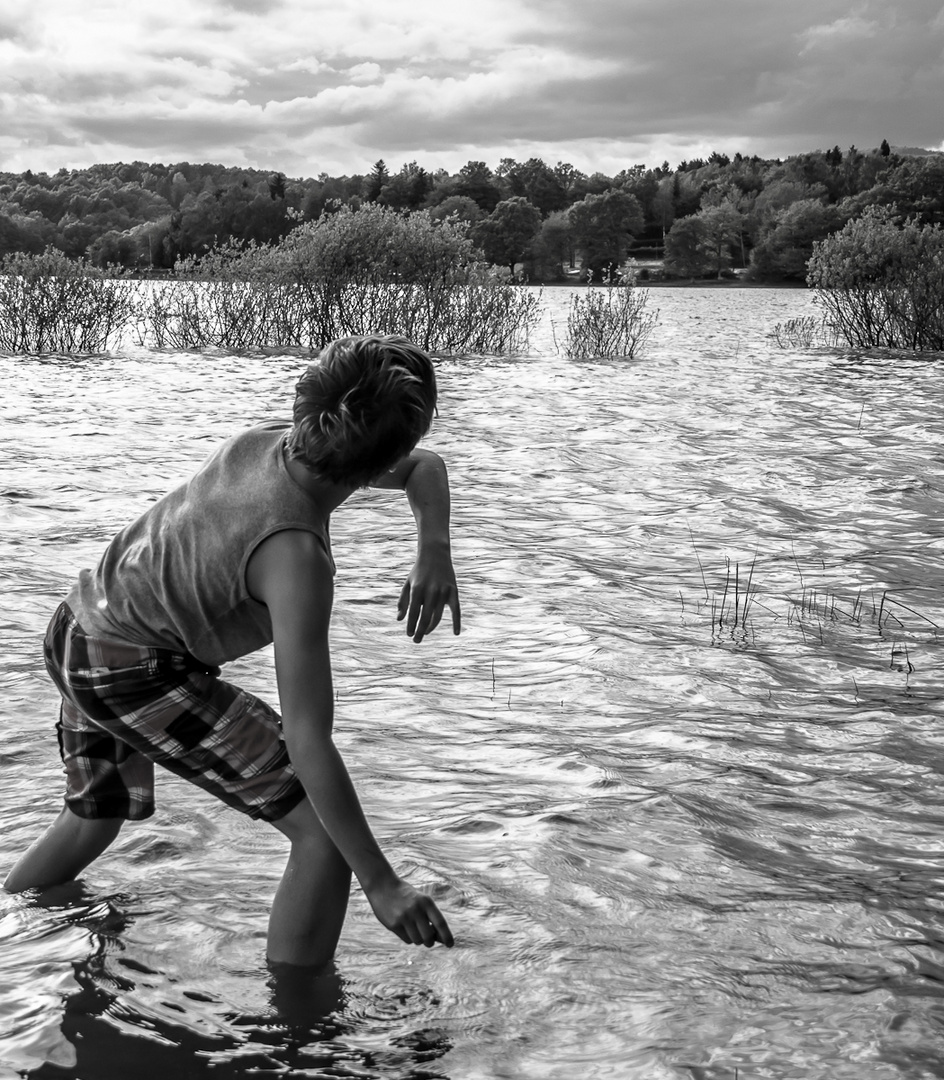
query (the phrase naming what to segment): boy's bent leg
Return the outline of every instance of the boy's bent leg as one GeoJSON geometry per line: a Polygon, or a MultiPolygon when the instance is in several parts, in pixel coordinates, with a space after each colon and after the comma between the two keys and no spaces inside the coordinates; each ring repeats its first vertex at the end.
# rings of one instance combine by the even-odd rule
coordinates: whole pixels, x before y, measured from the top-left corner
{"type": "Polygon", "coordinates": [[[270,963],[325,968],[332,960],[344,921],[350,891],[351,877],[350,869],[325,831],[307,798],[273,824],[291,840],[292,847],[287,866],[273,902],[269,923],[267,955],[270,963]]]}
{"type": "Polygon", "coordinates": [[[31,888],[41,888],[64,883],[73,880],[112,843],[118,834],[124,818],[81,818],[65,806],[54,823],[20,858],[4,881],[4,888],[10,892],[18,892],[31,888]]]}

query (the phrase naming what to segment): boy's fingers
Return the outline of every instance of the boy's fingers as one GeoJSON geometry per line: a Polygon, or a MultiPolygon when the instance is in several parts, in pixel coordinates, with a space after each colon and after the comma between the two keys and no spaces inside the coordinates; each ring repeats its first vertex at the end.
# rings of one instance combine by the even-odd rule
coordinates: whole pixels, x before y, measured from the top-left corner
{"type": "Polygon", "coordinates": [[[435,933],[435,938],[448,947],[452,947],[454,943],[453,936],[444,918],[435,904],[431,900],[427,902],[426,911],[430,924],[435,933]]]}
{"type": "Polygon", "coordinates": [[[408,634],[416,641],[422,640],[423,636],[431,630],[435,624],[433,621],[434,605],[424,598],[418,591],[414,590],[410,606],[410,612],[407,629],[408,634]]]}
{"type": "Polygon", "coordinates": [[[444,608],[444,601],[436,600],[435,602],[423,605],[418,611],[414,627],[408,623],[408,631],[416,642],[421,641],[424,636],[432,632],[441,621],[444,608]]]}
{"type": "Polygon", "coordinates": [[[447,590],[441,595],[437,593],[433,599],[426,600],[419,590],[410,588],[408,583],[402,591],[398,608],[398,620],[407,617],[406,632],[415,642],[419,642],[436,628],[442,619],[446,606],[451,609],[453,633],[457,635],[461,632],[461,610],[457,591],[454,587],[447,590]]]}
{"type": "Polygon", "coordinates": [[[412,637],[418,632],[422,635],[422,630],[418,630],[418,625],[420,622],[420,616],[422,608],[422,600],[418,593],[414,591],[411,597],[409,608],[407,624],[407,634],[412,637]]]}
{"type": "Polygon", "coordinates": [[[397,611],[397,616],[398,620],[402,620],[407,613],[409,602],[411,589],[410,582],[406,581],[402,589],[398,600],[397,611]]]}

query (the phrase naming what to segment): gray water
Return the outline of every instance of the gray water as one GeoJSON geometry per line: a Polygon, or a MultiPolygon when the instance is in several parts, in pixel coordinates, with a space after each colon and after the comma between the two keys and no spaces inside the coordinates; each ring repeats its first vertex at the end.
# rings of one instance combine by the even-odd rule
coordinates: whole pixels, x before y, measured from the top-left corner
{"type": "MultiPolygon", "coordinates": [[[[412,950],[384,931],[355,892],[331,984],[279,998],[264,965],[265,914],[286,854],[283,838],[167,775],[159,782],[157,815],[128,828],[76,888],[0,899],[0,1072],[43,1078],[203,1077],[521,1078],[913,1080],[944,1076],[944,740],[942,729],[944,356],[781,350],[768,335],[775,323],[811,310],[804,292],[672,290],[650,293],[662,319],[646,353],[634,362],[568,362],[555,352],[568,294],[550,291],[532,356],[442,361],[440,417],[427,443],[450,463],[464,628],[458,640],[444,627],[417,647],[405,638],[394,605],[412,556],[413,528],[405,500],[393,493],[362,493],[335,514],[332,527],[338,575],[333,651],[338,693],[338,737],[379,838],[403,875],[434,892],[458,939],[455,949],[412,950]]],[[[107,357],[0,358],[0,565],[4,734],[0,864],[5,868],[58,811],[61,781],[53,730],[56,702],[38,653],[46,621],[78,569],[93,562],[113,532],[194,467],[216,443],[243,426],[285,413],[300,357],[158,354],[133,349],[107,357]]],[[[230,677],[275,700],[270,656],[231,665],[230,677]]]]}

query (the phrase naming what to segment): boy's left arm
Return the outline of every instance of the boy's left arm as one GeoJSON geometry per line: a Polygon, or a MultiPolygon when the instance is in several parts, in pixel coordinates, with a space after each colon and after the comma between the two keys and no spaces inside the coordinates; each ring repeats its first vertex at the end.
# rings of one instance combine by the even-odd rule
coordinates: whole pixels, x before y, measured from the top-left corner
{"type": "Polygon", "coordinates": [[[446,608],[450,608],[454,635],[460,633],[461,617],[458,590],[451,555],[450,528],[450,498],[447,469],[439,455],[424,449],[416,449],[393,468],[370,486],[378,488],[393,488],[405,491],[417,526],[418,537],[416,561],[401,592],[398,605],[398,619],[407,618],[407,633],[418,643],[438,625],[446,608]]]}

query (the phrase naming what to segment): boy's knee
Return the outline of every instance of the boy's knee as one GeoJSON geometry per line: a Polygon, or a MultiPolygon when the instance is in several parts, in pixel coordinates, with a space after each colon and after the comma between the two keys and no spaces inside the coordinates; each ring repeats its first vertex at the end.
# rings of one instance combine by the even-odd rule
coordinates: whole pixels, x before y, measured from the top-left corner
{"type": "Polygon", "coordinates": [[[344,865],[344,861],[322,824],[310,802],[305,798],[285,816],[271,823],[289,839],[294,847],[307,848],[322,855],[336,855],[338,860],[344,865]]]}
{"type": "Polygon", "coordinates": [[[105,851],[118,834],[124,821],[122,818],[82,818],[65,806],[46,832],[20,858],[3,883],[5,891],[16,893],[32,888],[43,888],[72,880],[90,863],[105,851]]]}

